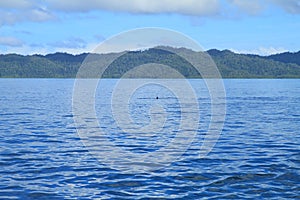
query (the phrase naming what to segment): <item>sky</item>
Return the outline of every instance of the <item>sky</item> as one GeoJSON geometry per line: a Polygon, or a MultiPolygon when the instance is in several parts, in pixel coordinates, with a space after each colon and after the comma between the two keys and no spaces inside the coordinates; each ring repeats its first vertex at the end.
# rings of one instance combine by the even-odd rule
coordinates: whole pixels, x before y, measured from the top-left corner
{"type": "Polygon", "coordinates": [[[75,54],[92,51],[98,44],[115,35],[132,29],[148,27],[155,27],[173,30],[184,34],[198,42],[205,50],[212,49],[228,49],[238,53],[250,53],[262,55],[269,55],[287,51],[296,52],[300,50],[300,0],[0,0],[0,54],[15,53],[26,55],[37,54],[45,54],[57,52],[65,52],[75,54]]]}

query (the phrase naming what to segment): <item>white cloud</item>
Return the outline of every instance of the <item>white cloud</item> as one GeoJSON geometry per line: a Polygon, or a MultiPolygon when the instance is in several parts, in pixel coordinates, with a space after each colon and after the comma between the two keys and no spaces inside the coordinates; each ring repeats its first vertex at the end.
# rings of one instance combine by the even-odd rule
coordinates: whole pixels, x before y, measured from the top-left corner
{"type": "Polygon", "coordinates": [[[172,13],[189,16],[225,16],[239,14],[243,13],[253,15],[261,13],[272,6],[276,6],[288,13],[295,14],[300,14],[300,0],[2,0],[0,3],[0,26],[5,25],[13,25],[17,23],[30,21],[35,22],[40,22],[52,20],[59,17],[59,13],[67,12],[85,12],[103,10],[115,12],[119,12],[139,14],[151,14],[172,13]]]}
{"type": "Polygon", "coordinates": [[[260,47],[257,49],[248,50],[244,50],[230,49],[230,50],[236,53],[249,54],[253,54],[257,55],[266,56],[280,53],[287,52],[288,50],[284,48],[280,47],[260,47]]]}
{"type": "Polygon", "coordinates": [[[24,55],[40,54],[44,55],[48,53],[49,53],[49,49],[48,49],[44,47],[33,47],[26,45],[22,45],[24,46],[16,47],[9,47],[4,50],[1,50],[0,48],[0,54],[5,54],[14,53],[24,55]]]}
{"type": "Polygon", "coordinates": [[[74,49],[81,49],[86,47],[86,43],[83,39],[79,38],[68,38],[70,39],[54,42],[55,43],[51,43],[47,44],[49,45],[56,48],[74,49]]]}
{"type": "Polygon", "coordinates": [[[300,1],[298,0],[267,0],[271,3],[275,3],[274,4],[280,7],[289,13],[294,14],[300,14],[300,1]]]}
{"type": "Polygon", "coordinates": [[[26,13],[24,13],[23,17],[25,17],[30,20],[32,21],[39,22],[44,21],[48,21],[56,18],[51,12],[45,9],[41,8],[35,8],[37,9],[33,9],[26,13]]]}
{"type": "Polygon", "coordinates": [[[47,4],[52,8],[64,11],[75,12],[84,12],[94,10],[103,10],[127,12],[132,13],[147,13],[151,14],[160,13],[174,13],[186,15],[195,15],[199,16],[204,15],[213,15],[219,12],[219,0],[121,0],[123,1],[117,0],[74,0],[70,1],[52,0],[46,0],[47,4]]]}
{"type": "Polygon", "coordinates": [[[58,52],[66,52],[72,54],[76,54],[89,53],[93,51],[99,44],[97,43],[90,43],[86,44],[84,47],[78,48],[69,48],[59,47],[54,49],[50,52],[48,50],[48,53],[58,52]]]}
{"type": "Polygon", "coordinates": [[[0,26],[3,25],[13,25],[19,22],[24,22],[28,21],[39,22],[51,20],[56,18],[53,14],[48,11],[48,10],[40,8],[32,8],[34,9],[22,10],[0,10],[0,26]]]}
{"type": "Polygon", "coordinates": [[[23,42],[20,40],[16,38],[12,37],[1,37],[0,35],[0,44],[1,46],[5,46],[18,47],[23,45],[23,42]]]}
{"type": "Polygon", "coordinates": [[[72,54],[80,54],[86,52],[88,53],[91,52],[97,47],[98,43],[89,43],[84,46],[85,47],[77,48],[57,47],[51,47],[44,45],[36,44],[17,46],[6,46],[8,47],[3,50],[0,49],[0,54],[5,54],[14,53],[24,55],[29,55],[38,54],[45,55],[51,53],[60,52],[64,52],[72,54]]]}
{"type": "Polygon", "coordinates": [[[48,7],[54,10],[57,10],[69,12],[86,12],[94,10],[105,10],[117,12],[140,13],[156,14],[159,13],[173,13],[192,16],[208,16],[220,14],[226,15],[226,12],[235,12],[237,11],[248,14],[258,14],[270,7],[275,5],[289,13],[296,14],[300,14],[300,0],[121,0],[74,0],[70,1],[66,0],[63,1],[59,0],[45,0],[48,7]]]}
{"type": "Polygon", "coordinates": [[[4,0],[0,1],[0,9],[24,9],[29,8],[33,6],[33,2],[29,0],[4,0]]]}
{"type": "Polygon", "coordinates": [[[267,9],[271,6],[276,6],[280,8],[288,13],[293,14],[300,14],[300,1],[298,0],[227,0],[228,4],[237,7],[240,11],[244,11],[249,14],[258,14],[262,12],[267,9]]]}
{"type": "Polygon", "coordinates": [[[247,13],[252,15],[257,14],[263,10],[264,6],[262,3],[261,5],[262,1],[260,0],[227,0],[229,4],[238,8],[238,10],[243,11],[247,13]]]}

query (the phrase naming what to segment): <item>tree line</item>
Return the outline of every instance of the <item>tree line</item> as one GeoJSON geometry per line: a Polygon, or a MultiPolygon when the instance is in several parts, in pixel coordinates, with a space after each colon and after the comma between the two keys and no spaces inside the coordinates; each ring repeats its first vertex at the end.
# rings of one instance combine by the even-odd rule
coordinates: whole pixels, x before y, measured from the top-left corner
{"type": "MultiPolygon", "coordinates": [[[[238,54],[228,50],[219,51],[221,50],[212,49],[207,51],[217,66],[223,78],[300,78],[300,51],[296,53],[292,53],[288,52],[269,56],[263,56],[247,54],[238,54]]],[[[75,55],[64,53],[56,53],[45,55],[25,55],[12,54],[0,55],[0,78],[75,78],[78,70],[85,59],[89,54],[86,53],[75,55]]],[[[189,62],[171,51],[164,50],[159,48],[151,48],[143,51],[133,51],[125,52],[109,66],[103,74],[103,78],[119,78],[129,70],[141,65],[151,63],[155,63],[170,66],[187,78],[201,78],[201,76],[189,62]]],[[[95,59],[104,57],[106,54],[95,54],[95,59]]],[[[176,50],[177,52],[187,50],[182,48],[176,50]]],[[[152,77],[150,73],[146,75],[152,77]]]]}

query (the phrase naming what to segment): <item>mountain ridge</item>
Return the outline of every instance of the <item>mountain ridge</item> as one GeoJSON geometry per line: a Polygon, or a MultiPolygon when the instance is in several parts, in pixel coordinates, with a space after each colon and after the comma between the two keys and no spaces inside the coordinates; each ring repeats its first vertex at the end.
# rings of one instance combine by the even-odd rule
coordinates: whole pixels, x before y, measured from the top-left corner
{"type": "MultiPolygon", "coordinates": [[[[206,51],[212,58],[216,64],[223,78],[300,78],[300,51],[296,52],[286,52],[267,56],[263,56],[252,54],[245,54],[235,53],[229,50],[210,49],[206,51]]],[[[0,54],[0,78],[75,78],[80,65],[89,54],[85,53],[75,55],[67,53],[58,52],[44,55],[34,54],[35,55],[0,54]]],[[[138,65],[145,64],[151,62],[158,63],[171,66],[188,78],[202,78],[192,68],[190,64],[173,53],[156,48],[151,48],[141,51],[127,51],[115,62],[111,63],[111,68],[105,74],[104,78],[117,78],[121,77],[123,73],[138,65]]],[[[189,49],[179,48],[173,48],[177,51],[184,51],[189,49]]],[[[103,56],[109,54],[93,54],[97,56],[103,56]]]]}

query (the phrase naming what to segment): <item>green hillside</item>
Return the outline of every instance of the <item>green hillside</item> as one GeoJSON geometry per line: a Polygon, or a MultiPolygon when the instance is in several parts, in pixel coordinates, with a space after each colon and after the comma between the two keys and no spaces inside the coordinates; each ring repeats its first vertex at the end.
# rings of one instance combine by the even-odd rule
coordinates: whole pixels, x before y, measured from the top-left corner
{"type": "MultiPolygon", "coordinates": [[[[265,57],[261,56],[245,54],[237,54],[227,50],[219,51],[221,50],[212,49],[207,52],[215,62],[223,78],[300,78],[300,52],[296,53],[286,53],[268,56],[265,57]]],[[[73,55],[65,53],[56,53],[45,55],[30,55],[26,56],[13,54],[0,55],[0,77],[5,78],[74,78],[81,64],[88,54],[73,55]]],[[[188,78],[201,78],[198,72],[194,69],[190,63],[173,53],[161,49],[153,48],[143,51],[136,51],[126,52],[109,66],[103,75],[106,78],[117,78],[121,76],[127,71],[139,65],[150,63],[155,63],[167,65],[175,69],[188,78]]],[[[177,51],[184,51],[184,49],[177,49],[177,51]]],[[[94,56],[106,56],[98,54],[94,56]]]]}

